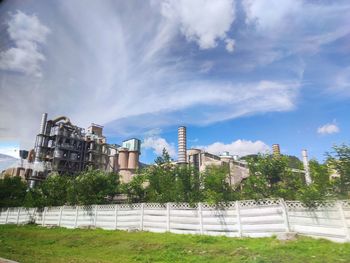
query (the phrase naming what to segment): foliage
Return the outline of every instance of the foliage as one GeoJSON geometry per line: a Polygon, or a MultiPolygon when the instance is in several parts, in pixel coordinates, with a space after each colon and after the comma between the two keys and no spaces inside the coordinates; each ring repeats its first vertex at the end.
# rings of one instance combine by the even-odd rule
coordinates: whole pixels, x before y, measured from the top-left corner
{"type": "Polygon", "coordinates": [[[27,186],[26,183],[21,180],[21,177],[15,176],[17,177],[13,177],[5,176],[5,178],[4,179],[0,179],[0,207],[10,207],[21,206],[25,197],[26,193],[27,186]]]}
{"type": "Polygon", "coordinates": [[[40,187],[43,198],[45,200],[45,204],[48,206],[60,206],[66,204],[67,200],[67,189],[70,187],[72,179],[70,177],[66,176],[62,176],[56,173],[53,173],[49,175],[49,177],[44,181],[43,181],[40,187]]]}
{"type": "Polygon", "coordinates": [[[258,199],[271,197],[278,198],[284,198],[288,200],[294,200],[296,196],[296,192],[303,184],[301,179],[301,175],[292,171],[289,166],[289,158],[285,156],[281,156],[277,158],[269,155],[259,155],[253,159],[255,160],[249,159],[248,164],[250,175],[247,179],[242,182],[241,193],[242,198],[249,199],[258,199]]]}
{"type": "Polygon", "coordinates": [[[185,202],[194,203],[200,201],[200,179],[199,172],[191,167],[185,166],[179,166],[172,163],[169,155],[164,148],[162,156],[157,157],[155,161],[156,164],[139,171],[137,175],[128,183],[121,186],[123,193],[127,194],[129,201],[134,202],[147,202],[145,201],[162,203],[169,202],[185,202]]]}
{"type": "Polygon", "coordinates": [[[24,207],[36,207],[41,208],[48,204],[44,198],[43,194],[42,193],[41,188],[38,187],[33,189],[28,189],[23,204],[24,207]]]}
{"type": "Polygon", "coordinates": [[[114,195],[118,193],[119,180],[119,176],[114,173],[106,173],[102,171],[98,170],[88,170],[79,174],[69,185],[67,192],[67,199],[68,203],[81,205],[100,204],[108,202],[114,195]]]}
{"type": "Polygon", "coordinates": [[[326,196],[324,196],[322,192],[319,190],[315,184],[312,184],[308,186],[304,186],[297,190],[297,199],[303,203],[308,207],[310,208],[317,207],[317,204],[320,203],[324,202],[326,200],[326,196]]]}
{"type": "Polygon", "coordinates": [[[338,145],[333,146],[333,151],[326,154],[328,158],[327,162],[330,168],[335,170],[340,177],[336,179],[334,184],[335,188],[335,192],[342,198],[350,198],[350,146],[343,144],[336,146],[338,145]]]}
{"type": "Polygon", "coordinates": [[[209,166],[206,170],[203,175],[203,192],[204,200],[202,200],[211,204],[217,204],[223,202],[236,200],[233,188],[229,184],[228,180],[229,168],[227,164],[222,166],[209,166]]]}
{"type": "Polygon", "coordinates": [[[136,175],[132,178],[130,182],[121,185],[121,192],[127,195],[128,199],[128,202],[133,203],[137,203],[146,202],[148,197],[147,195],[146,188],[148,184],[147,177],[140,172],[142,171],[138,171],[136,175]]]}

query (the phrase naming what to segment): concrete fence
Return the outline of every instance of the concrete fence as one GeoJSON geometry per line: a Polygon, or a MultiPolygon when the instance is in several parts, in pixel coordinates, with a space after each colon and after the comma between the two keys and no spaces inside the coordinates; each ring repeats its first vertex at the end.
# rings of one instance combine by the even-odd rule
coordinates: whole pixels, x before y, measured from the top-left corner
{"type": "Polygon", "coordinates": [[[213,235],[223,235],[231,237],[263,237],[288,232],[294,232],[307,236],[323,238],[338,242],[350,242],[350,200],[331,202],[317,205],[315,209],[309,209],[299,202],[281,200],[241,201],[232,202],[219,206],[213,206],[203,203],[199,203],[193,206],[186,203],[168,203],[164,204],[154,203],[123,204],[113,205],[72,206],[52,207],[46,207],[40,210],[35,208],[9,208],[0,210],[0,224],[25,224],[31,222],[44,226],[58,226],[72,228],[94,227],[106,229],[135,230],[141,230],[153,232],[164,232],[213,235]]]}

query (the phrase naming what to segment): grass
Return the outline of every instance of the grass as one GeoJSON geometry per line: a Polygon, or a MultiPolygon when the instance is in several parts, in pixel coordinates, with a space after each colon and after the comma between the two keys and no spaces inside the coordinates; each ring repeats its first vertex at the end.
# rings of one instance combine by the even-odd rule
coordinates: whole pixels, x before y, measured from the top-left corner
{"type": "Polygon", "coordinates": [[[0,225],[0,257],[15,260],[21,262],[199,262],[203,263],[208,262],[302,262],[350,262],[350,244],[337,244],[329,241],[300,237],[294,241],[283,242],[273,238],[260,238],[256,239],[248,238],[234,238],[187,235],[179,235],[168,233],[161,234],[145,232],[110,231],[98,229],[93,230],[83,229],[72,229],[57,228],[49,229],[31,225],[22,226],[6,225],[0,225]]]}

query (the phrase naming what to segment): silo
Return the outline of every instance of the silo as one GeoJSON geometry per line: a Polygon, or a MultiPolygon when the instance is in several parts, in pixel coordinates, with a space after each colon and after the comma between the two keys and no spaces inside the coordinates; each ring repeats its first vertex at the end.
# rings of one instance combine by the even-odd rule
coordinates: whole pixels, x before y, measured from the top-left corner
{"type": "Polygon", "coordinates": [[[117,150],[114,148],[110,148],[109,161],[109,171],[112,172],[113,172],[117,170],[118,162],[117,156],[118,158],[117,150]]]}
{"type": "Polygon", "coordinates": [[[138,168],[139,158],[139,152],[137,151],[129,151],[128,162],[128,169],[130,169],[134,170],[138,168]]]}
{"type": "Polygon", "coordinates": [[[280,155],[280,145],[278,144],[273,144],[272,147],[272,149],[274,157],[279,157],[280,155]]]}
{"type": "Polygon", "coordinates": [[[305,174],[305,181],[307,185],[309,185],[313,182],[312,181],[310,174],[309,165],[308,159],[307,150],[303,149],[305,150],[302,150],[302,155],[303,163],[305,174]]]}
{"type": "Polygon", "coordinates": [[[178,129],[178,163],[183,164],[187,162],[186,149],[187,149],[186,140],[186,127],[182,126],[181,125],[178,129]]]}
{"type": "Polygon", "coordinates": [[[122,147],[118,149],[118,165],[120,170],[127,169],[128,169],[128,158],[129,153],[127,148],[124,148],[122,147]]]}

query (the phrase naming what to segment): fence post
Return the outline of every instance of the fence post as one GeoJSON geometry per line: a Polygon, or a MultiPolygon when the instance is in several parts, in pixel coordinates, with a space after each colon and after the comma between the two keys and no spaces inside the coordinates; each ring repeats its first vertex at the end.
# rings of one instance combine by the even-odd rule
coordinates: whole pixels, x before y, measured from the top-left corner
{"type": "Polygon", "coordinates": [[[282,210],[283,217],[285,224],[287,234],[289,231],[290,233],[290,228],[289,219],[288,210],[285,202],[283,198],[279,199],[279,200],[282,210]]]}
{"type": "Polygon", "coordinates": [[[65,206],[61,206],[60,209],[59,215],[58,226],[61,226],[62,215],[64,207],[65,206]]]}
{"type": "Polygon", "coordinates": [[[77,226],[77,224],[78,216],[79,206],[76,206],[76,210],[75,221],[74,228],[78,227],[77,226]]]}
{"type": "Polygon", "coordinates": [[[47,209],[47,207],[44,208],[44,209],[42,221],[42,226],[46,225],[45,224],[45,220],[47,209]]]}
{"type": "Polygon", "coordinates": [[[29,216],[32,217],[31,220],[32,218],[35,224],[37,220],[37,212],[38,208],[34,208],[32,215],[29,216]]]}
{"type": "Polygon", "coordinates": [[[167,225],[167,231],[170,231],[170,203],[166,203],[166,209],[167,213],[166,215],[167,223],[166,221],[167,225]]]}
{"type": "Polygon", "coordinates": [[[115,229],[117,229],[117,223],[118,209],[118,204],[116,204],[115,207],[115,229]]]}
{"type": "Polygon", "coordinates": [[[200,201],[198,204],[198,212],[199,218],[200,232],[201,236],[203,233],[203,225],[202,210],[202,204],[200,201]]]}
{"type": "Polygon", "coordinates": [[[9,212],[9,208],[8,206],[6,215],[5,224],[9,223],[8,222],[9,212]]]}
{"type": "Polygon", "coordinates": [[[349,227],[350,227],[347,223],[347,222],[343,208],[342,203],[341,201],[337,201],[337,204],[343,225],[345,232],[347,242],[348,241],[350,241],[350,231],[349,227]]]}
{"type": "Polygon", "coordinates": [[[96,205],[95,204],[94,217],[94,226],[96,229],[97,223],[97,213],[98,211],[97,210],[98,206],[96,205]]]}
{"type": "Polygon", "coordinates": [[[18,222],[16,222],[18,226],[19,222],[19,218],[21,210],[21,206],[20,208],[19,206],[17,216],[17,220],[16,221],[18,222]]]}
{"type": "Polygon", "coordinates": [[[238,232],[238,236],[241,237],[242,237],[242,229],[241,225],[240,212],[240,206],[239,201],[235,201],[236,211],[237,224],[238,232]]]}
{"type": "Polygon", "coordinates": [[[143,224],[144,210],[144,203],[141,203],[140,219],[140,229],[142,232],[143,228],[143,224]]]}

